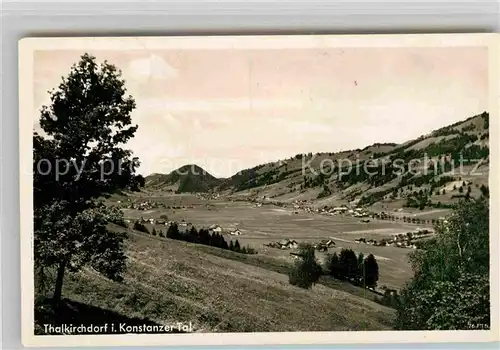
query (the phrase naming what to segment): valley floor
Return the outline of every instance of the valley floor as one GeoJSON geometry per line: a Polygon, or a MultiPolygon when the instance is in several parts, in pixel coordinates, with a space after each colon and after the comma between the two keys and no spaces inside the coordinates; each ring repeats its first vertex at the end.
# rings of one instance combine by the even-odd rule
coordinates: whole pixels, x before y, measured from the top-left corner
{"type": "MultiPolygon", "coordinates": [[[[301,242],[317,243],[325,239],[331,239],[337,243],[335,247],[329,249],[327,253],[316,252],[318,258],[321,262],[328,253],[339,252],[343,248],[351,248],[357,253],[361,252],[365,255],[374,254],[380,267],[379,287],[384,286],[394,289],[400,289],[413,275],[408,259],[408,253],[412,250],[407,248],[374,246],[355,242],[357,238],[374,239],[391,238],[397,234],[413,231],[424,226],[408,223],[383,220],[371,220],[367,223],[361,222],[359,218],[340,216],[327,216],[299,211],[297,215],[292,208],[283,208],[272,205],[256,206],[251,202],[216,200],[201,200],[190,194],[132,198],[134,200],[155,201],[178,209],[168,209],[160,208],[148,210],[123,209],[125,217],[131,221],[141,218],[147,219],[154,218],[158,219],[162,215],[166,215],[169,220],[190,223],[197,229],[215,224],[220,225],[227,241],[237,239],[243,245],[248,245],[257,250],[259,255],[277,259],[286,263],[293,263],[290,251],[267,247],[267,244],[285,239],[291,239],[301,242]],[[241,232],[241,236],[231,236],[226,232],[238,228],[241,232]]],[[[156,230],[166,231],[166,227],[157,226],[156,230]]]]}

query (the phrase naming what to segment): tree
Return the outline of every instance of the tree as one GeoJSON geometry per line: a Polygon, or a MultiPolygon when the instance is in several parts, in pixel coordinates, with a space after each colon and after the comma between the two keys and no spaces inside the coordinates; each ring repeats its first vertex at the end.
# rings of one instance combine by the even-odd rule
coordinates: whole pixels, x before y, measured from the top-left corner
{"type": "Polygon", "coordinates": [[[341,267],[340,274],[340,278],[343,279],[353,280],[357,279],[358,274],[359,270],[358,265],[358,261],[355,252],[351,249],[342,249],[339,258],[339,262],[341,267]]]}
{"type": "Polygon", "coordinates": [[[168,227],[166,237],[168,238],[175,239],[179,239],[180,237],[180,232],[177,223],[174,222],[168,227]]]}
{"type": "Polygon", "coordinates": [[[299,251],[300,261],[296,262],[294,266],[289,273],[289,283],[293,285],[297,286],[301,288],[308,289],[312,287],[319,279],[322,273],[321,267],[316,260],[315,255],[315,249],[309,244],[301,244],[299,247],[299,251]]]}
{"type": "Polygon", "coordinates": [[[135,221],[133,228],[133,229],[139,231],[139,232],[148,233],[149,235],[149,231],[147,227],[142,223],[138,221],[135,221]]]}
{"type": "Polygon", "coordinates": [[[342,270],[340,263],[339,257],[336,252],[328,256],[327,261],[327,267],[331,275],[335,278],[339,279],[341,278],[342,270]]]}
{"type": "Polygon", "coordinates": [[[108,234],[104,224],[109,217],[104,206],[96,204],[96,199],[120,189],[130,188],[135,180],[135,169],[139,164],[137,158],[131,158],[132,152],[121,147],[135,134],[138,126],[132,126],[130,114],[135,107],[134,99],[126,94],[125,83],[116,67],[106,62],[98,66],[93,56],[85,54],[77,64],[73,65],[67,77],[63,79],[58,88],[50,92],[51,105],[41,108],[40,126],[46,135],[33,134],[34,234],[35,265],[39,268],[55,268],[57,273],[53,297],[54,304],[59,305],[65,269],[76,271],[84,265],[105,266],[106,276],[119,280],[125,267],[122,246],[124,235],[108,234]]]}
{"type": "Polygon", "coordinates": [[[365,274],[364,267],[365,269],[364,263],[365,257],[364,259],[364,254],[361,252],[360,252],[357,259],[357,275],[354,282],[357,284],[364,284],[364,272],[365,274]]]}
{"type": "Polygon", "coordinates": [[[239,252],[241,247],[240,248],[240,244],[238,240],[237,239],[234,245],[234,251],[239,252]]]}
{"type": "Polygon", "coordinates": [[[483,184],[484,185],[481,185],[480,189],[482,196],[487,197],[489,197],[489,188],[483,184]]]}
{"type": "Polygon", "coordinates": [[[364,285],[367,287],[371,288],[375,288],[377,284],[377,282],[379,278],[379,269],[378,264],[373,254],[369,254],[365,260],[364,259],[363,268],[363,275],[364,285]]]}
{"type": "Polygon", "coordinates": [[[461,201],[454,207],[450,217],[446,221],[436,224],[436,240],[426,242],[424,249],[418,250],[412,253],[410,258],[414,272],[414,276],[404,289],[401,295],[396,325],[396,329],[419,330],[432,330],[439,329],[444,330],[489,328],[490,323],[489,302],[489,204],[486,198],[461,201]]]}
{"type": "Polygon", "coordinates": [[[358,256],[358,266],[361,266],[363,264],[364,260],[364,255],[361,251],[358,256]]]}

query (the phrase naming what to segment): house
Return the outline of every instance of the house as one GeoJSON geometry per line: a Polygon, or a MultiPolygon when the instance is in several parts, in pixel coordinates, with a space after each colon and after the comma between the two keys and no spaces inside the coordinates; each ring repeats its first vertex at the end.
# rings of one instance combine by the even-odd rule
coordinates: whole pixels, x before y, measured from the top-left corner
{"type": "Polygon", "coordinates": [[[342,212],[347,211],[347,208],[345,207],[334,207],[332,210],[335,212],[342,212]]]}
{"type": "Polygon", "coordinates": [[[286,246],[288,245],[290,241],[287,239],[285,239],[280,241],[277,243],[281,246],[286,246]]]}
{"type": "Polygon", "coordinates": [[[328,240],[322,240],[320,243],[320,245],[323,245],[327,247],[328,248],[334,246],[335,246],[335,242],[330,239],[328,240]]]}
{"type": "Polygon", "coordinates": [[[241,235],[241,231],[238,229],[235,230],[230,232],[230,235],[240,236],[241,235]]]}
{"type": "Polygon", "coordinates": [[[214,233],[222,233],[222,228],[218,225],[214,224],[209,227],[209,231],[212,231],[214,233]]]}
{"type": "Polygon", "coordinates": [[[290,251],[290,256],[291,254],[294,258],[298,259],[303,258],[303,255],[299,253],[291,252],[290,251]]]}
{"type": "Polygon", "coordinates": [[[326,243],[326,244],[328,247],[332,247],[335,246],[335,242],[332,240],[328,240],[326,243]]]}
{"type": "Polygon", "coordinates": [[[318,251],[323,252],[324,252],[328,251],[328,247],[324,244],[320,243],[315,246],[315,247],[318,251]]]}

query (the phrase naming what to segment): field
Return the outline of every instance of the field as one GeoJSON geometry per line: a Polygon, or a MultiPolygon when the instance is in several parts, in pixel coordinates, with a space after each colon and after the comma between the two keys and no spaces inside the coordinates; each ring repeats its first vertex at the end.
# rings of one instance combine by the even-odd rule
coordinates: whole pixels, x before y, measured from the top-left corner
{"type": "MultiPolygon", "coordinates": [[[[130,198],[131,201],[154,201],[178,209],[157,209],[145,210],[123,209],[125,217],[128,220],[158,218],[162,215],[167,215],[168,220],[191,223],[197,228],[208,227],[213,224],[220,225],[227,240],[237,240],[243,245],[248,245],[257,250],[259,255],[287,263],[294,262],[289,250],[266,247],[265,244],[291,238],[299,242],[316,243],[325,239],[331,239],[336,242],[336,247],[328,249],[328,253],[338,252],[343,248],[351,248],[357,253],[361,252],[365,255],[374,254],[380,267],[379,286],[385,286],[399,290],[412,275],[407,255],[411,250],[406,248],[373,246],[355,242],[357,238],[374,239],[390,238],[396,234],[403,233],[424,227],[408,223],[379,220],[372,220],[368,223],[363,223],[357,218],[342,216],[328,216],[302,212],[294,213],[293,208],[284,208],[272,205],[257,207],[253,203],[239,201],[235,202],[223,200],[202,200],[188,194],[178,195],[169,194],[164,196],[158,195],[141,197],[136,195],[130,198]],[[231,236],[227,232],[237,228],[242,232],[241,236],[231,236]]],[[[318,252],[317,256],[321,262],[327,254],[318,252]]],[[[156,229],[166,230],[166,227],[156,225],[156,229]]]]}
{"type": "MultiPolygon", "coordinates": [[[[318,284],[311,290],[305,290],[290,285],[286,274],[277,272],[278,266],[258,255],[250,256],[210,247],[150,236],[131,231],[126,250],[129,265],[123,283],[113,282],[88,269],[67,276],[63,294],[69,301],[72,308],[79,305],[92,306],[95,324],[101,313],[110,314],[127,315],[130,319],[159,324],[191,323],[195,332],[240,332],[273,331],[381,330],[390,329],[395,311],[349,291],[350,285],[346,285],[348,292],[329,287],[327,282],[318,284]]],[[[85,316],[79,315],[72,322],[79,322],[85,316]]]]}

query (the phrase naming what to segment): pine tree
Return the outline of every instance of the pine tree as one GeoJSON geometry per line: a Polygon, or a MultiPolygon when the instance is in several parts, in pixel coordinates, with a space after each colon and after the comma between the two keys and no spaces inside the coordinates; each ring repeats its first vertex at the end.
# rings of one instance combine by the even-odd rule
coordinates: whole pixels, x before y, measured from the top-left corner
{"type": "Polygon", "coordinates": [[[358,268],[356,280],[355,282],[358,283],[363,283],[364,281],[364,262],[365,260],[364,255],[361,251],[358,256],[358,261],[357,259],[358,264],[358,268]]]}
{"type": "Polygon", "coordinates": [[[379,278],[379,269],[378,264],[373,254],[369,254],[367,258],[365,259],[364,264],[364,282],[365,286],[371,288],[375,288],[377,284],[377,282],[379,278]]]}
{"type": "Polygon", "coordinates": [[[301,288],[308,289],[312,287],[319,279],[322,273],[321,267],[316,260],[315,255],[315,249],[309,244],[302,244],[299,248],[300,261],[296,262],[294,266],[289,273],[289,283],[293,285],[297,286],[301,288]]]}
{"type": "Polygon", "coordinates": [[[177,223],[172,223],[174,224],[170,225],[167,231],[167,235],[166,233],[167,238],[176,239],[178,239],[180,235],[177,223]]]}
{"type": "Polygon", "coordinates": [[[328,257],[327,262],[327,266],[329,271],[332,276],[336,278],[340,278],[341,276],[341,269],[339,257],[335,251],[333,254],[328,257]]]}
{"type": "Polygon", "coordinates": [[[342,249],[339,257],[340,271],[340,279],[355,280],[358,274],[358,263],[356,255],[352,249],[342,249]]]}

